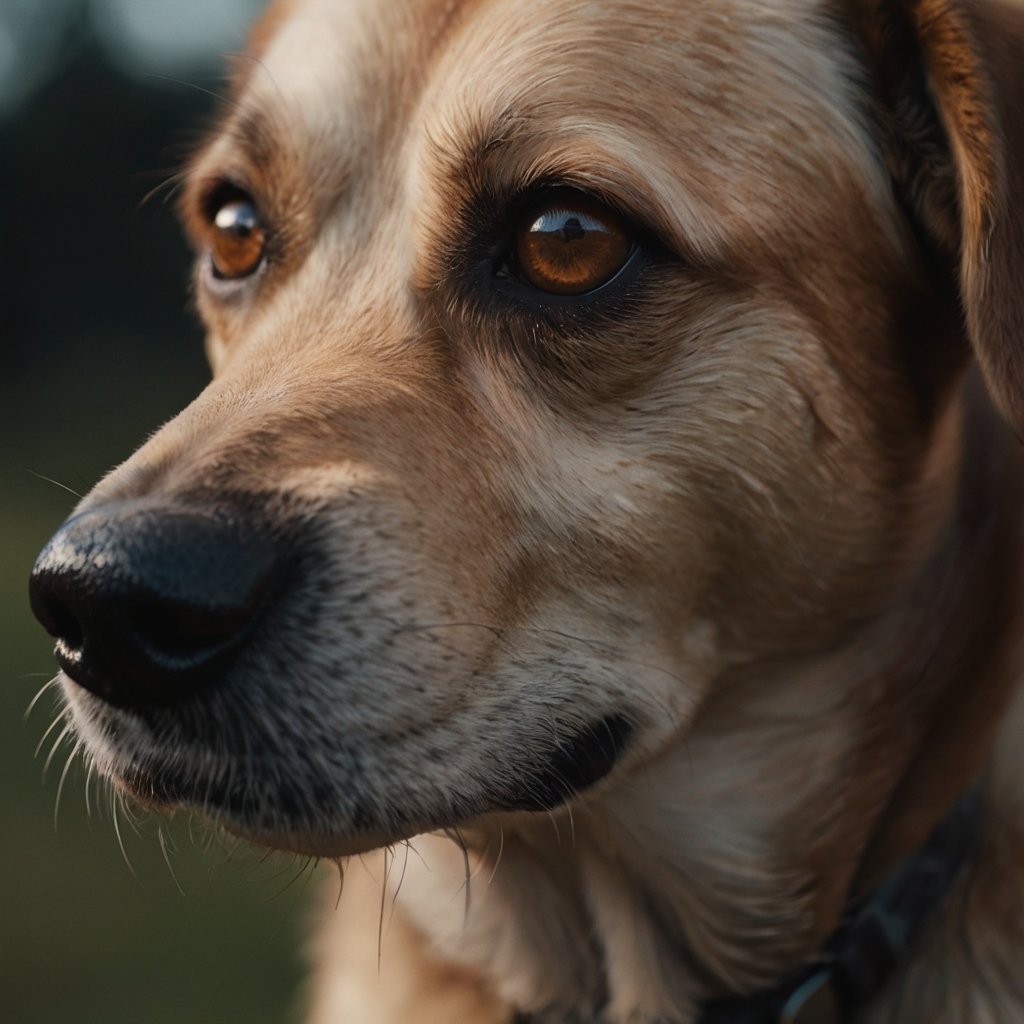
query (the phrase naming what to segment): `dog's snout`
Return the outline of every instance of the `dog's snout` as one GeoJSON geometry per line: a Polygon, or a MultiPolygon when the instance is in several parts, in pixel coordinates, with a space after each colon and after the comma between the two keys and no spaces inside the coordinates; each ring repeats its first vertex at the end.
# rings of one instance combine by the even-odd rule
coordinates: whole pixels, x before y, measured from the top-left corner
{"type": "Polygon", "coordinates": [[[78,684],[117,706],[138,707],[171,703],[215,678],[242,649],[258,613],[267,604],[280,578],[281,563],[269,538],[242,522],[192,511],[118,506],[86,512],[69,520],[50,541],[37,560],[30,580],[30,598],[35,615],[56,640],[55,654],[62,669],[78,684]]]}

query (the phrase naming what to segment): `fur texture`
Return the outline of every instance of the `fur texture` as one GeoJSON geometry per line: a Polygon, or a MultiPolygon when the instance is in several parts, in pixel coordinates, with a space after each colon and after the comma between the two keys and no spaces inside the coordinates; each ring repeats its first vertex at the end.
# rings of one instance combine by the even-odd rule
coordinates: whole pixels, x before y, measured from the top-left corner
{"type": "Polygon", "coordinates": [[[194,161],[181,208],[200,255],[196,289],[215,375],[208,389],[85,499],[93,511],[124,502],[243,510],[293,553],[293,583],[218,685],[145,717],[112,707],[67,681],[75,724],[100,770],[145,802],[184,802],[256,842],[333,857],[389,846],[392,852],[349,860],[340,908],[326,912],[311,1017],[314,1024],[548,1021],[691,1024],[701,998],[757,990],[813,959],[846,905],[921,841],[978,772],[988,780],[985,828],[975,859],[919,948],[862,1020],[905,1024],[1024,1021],[1020,739],[1020,455],[970,366],[973,351],[996,407],[1024,427],[1023,20],[1011,6],[943,0],[549,0],[526,7],[508,0],[289,0],[260,25],[221,128],[194,161]],[[553,181],[592,193],[635,223],[646,261],[627,286],[582,308],[504,296],[480,254],[508,231],[518,197],[553,181]],[[209,276],[210,204],[225,181],[252,197],[268,230],[267,260],[250,281],[229,288],[209,276]],[[599,783],[543,812],[529,811],[550,766],[587,731],[611,722],[629,727],[611,770],[599,783]]]}

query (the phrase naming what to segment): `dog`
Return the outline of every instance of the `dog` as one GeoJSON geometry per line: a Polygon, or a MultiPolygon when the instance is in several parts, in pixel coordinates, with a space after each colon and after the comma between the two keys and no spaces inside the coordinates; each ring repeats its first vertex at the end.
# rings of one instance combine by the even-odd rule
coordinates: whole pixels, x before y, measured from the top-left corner
{"type": "Polygon", "coordinates": [[[197,399],[95,487],[38,558],[30,587],[34,611],[56,640],[68,715],[94,769],[147,807],[187,807],[252,842],[345,864],[341,900],[327,899],[308,1020],[316,1024],[793,1021],[1008,1024],[1024,1020],[1022,495],[1024,404],[1024,15],[1009,0],[544,0],[281,0],[256,25],[220,127],[190,164],[181,200],[214,379],[197,399]]]}

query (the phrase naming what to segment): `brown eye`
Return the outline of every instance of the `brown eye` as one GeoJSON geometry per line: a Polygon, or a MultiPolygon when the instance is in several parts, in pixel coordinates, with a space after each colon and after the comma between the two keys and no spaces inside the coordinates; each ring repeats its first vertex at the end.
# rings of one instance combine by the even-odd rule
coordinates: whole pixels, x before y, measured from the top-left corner
{"type": "Polygon", "coordinates": [[[520,225],[515,242],[515,265],[526,282],[545,292],[562,295],[580,295],[593,290],[610,281],[626,263],[633,250],[633,242],[627,227],[619,217],[606,207],[582,195],[550,197],[528,210],[520,225]]]}
{"type": "Polygon", "coordinates": [[[266,234],[255,207],[251,201],[245,198],[237,198],[226,202],[218,208],[212,220],[210,250],[212,268],[216,277],[224,279],[238,279],[253,273],[261,263],[265,251],[266,234]]]}

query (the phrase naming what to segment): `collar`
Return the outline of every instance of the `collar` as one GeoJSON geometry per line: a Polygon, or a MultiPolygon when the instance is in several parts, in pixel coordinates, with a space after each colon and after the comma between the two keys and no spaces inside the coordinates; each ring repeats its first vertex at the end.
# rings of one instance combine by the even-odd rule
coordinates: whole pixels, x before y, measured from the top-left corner
{"type": "Polygon", "coordinates": [[[749,996],[737,997],[706,1004],[698,1024],[846,1024],[869,999],[878,993],[904,958],[926,922],[940,904],[963,867],[976,839],[982,804],[980,783],[967,790],[921,848],[898,865],[867,898],[854,906],[824,946],[823,954],[815,963],[773,989],[749,996]]]}

